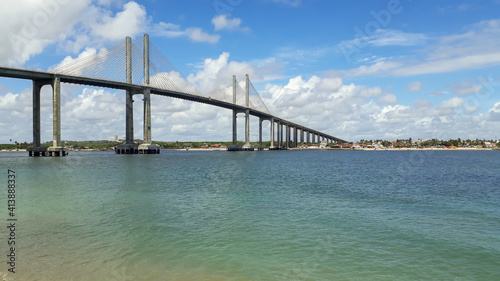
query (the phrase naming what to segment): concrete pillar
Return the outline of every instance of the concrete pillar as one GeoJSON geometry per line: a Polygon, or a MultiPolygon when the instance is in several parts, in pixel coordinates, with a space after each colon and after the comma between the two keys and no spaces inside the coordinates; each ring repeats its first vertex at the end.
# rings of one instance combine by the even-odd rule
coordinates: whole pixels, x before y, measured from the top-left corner
{"type": "Polygon", "coordinates": [[[290,147],[290,141],[291,143],[290,137],[291,139],[290,128],[291,128],[289,124],[286,124],[286,149],[289,149],[290,147]]]}
{"type": "MultiPolygon", "coordinates": [[[[143,120],[144,127],[143,131],[144,135],[144,139],[143,140],[145,144],[152,144],[151,123],[151,107],[150,88],[144,88],[144,96],[143,100],[144,108],[143,114],[144,114],[143,120]]],[[[149,35],[144,34],[143,41],[143,55],[144,77],[144,84],[146,87],[149,86],[150,82],[149,72],[150,68],[149,55],[149,35]]]]}
{"type": "Polygon", "coordinates": [[[275,147],[274,142],[274,126],[275,126],[274,122],[274,118],[271,118],[270,123],[270,148],[274,148],[275,147]]]}
{"type": "MultiPolygon", "coordinates": [[[[134,140],[133,117],[133,93],[131,89],[127,89],[126,92],[126,123],[125,144],[133,144],[134,140]]],[[[126,36],[126,81],[128,84],[132,84],[132,63],[131,38],[126,36]]]]}
{"type": "Polygon", "coordinates": [[[259,118],[259,147],[260,147],[264,146],[262,144],[262,122],[265,121],[261,118],[259,118]]]}
{"type": "Polygon", "coordinates": [[[143,55],[144,71],[144,82],[145,86],[149,86],[150,82],[150,69],[149,50],[149,36],[148,34],[144,34],[143,39],[143,47],[144,51],[143,55]]]}
{"type": "Polygon", "coordinates": [[[299,131],[301,132],[300,135],[300,142],[301,144],[304,143],[304,129],[303,128],[299,131]]]}
{"type": "Polygon", "coordinates": [[[126,90],[126,130],[125,143],[128,144],[133,144],[134,140],[134,135],[133,108],[133,94],[132,90],[126,90]]]}
{"type": "Polygon", "coordinates": [[[245,143],[244,147],[250,147],[250,128],[250,122],[249,117],[250,119],[249,109],[246,109],[245,112],[245,143]]]}
{"type": "Polygon", "coordinates": [[[298,128],[296,127],[294,127],[294,147],[297,147],[298,145],[298,128]]]}
{"type": "Polygon", "coordinates": [[[245,95],[245,105],[247,108],[245,111],[245,145],[242,147],[251,147],[250,142],[250,119],[249,121],[250,116],[249,111],[250,113],[249,106],[249,78],[248,74],[246,74],[246,78],[245,95]]]}
{"type": "Polygon", "coordinates": [[[307,141],[305,141],[309,144],[310,143],[310,139],[311,133],[308,131],[306,131],[307,141]]]}
{"type": "Polygon", "coordinates": [[[276,147],[281,148],[281,137],[280,139],[281,133],[281,124],[279,120],[277,123],[277,135],[276,139],[277,137],[277,142],[276,147]]]}
{"type": "Polygon", "coordinates": [[[41,114],[40,93],[42,86],[43,88],[44,83],[39,81],[33,80],[33,148],[39,148],[41,144],[41,114]]]}
{"type": "Polygon", "coordinates": [[[283,131],[283,125],[285,125],[280,122],[279,126],[280,128],[280,136],[279,147],[282,148],[284,147],[284,141],[283,134],[284,136],[283,131]]]}
{"type": "Polygon", "coordinates": [[[127,83],[131,84],[132,82],[132,54],[131,45],[132,47],[131,41],[131,37],[126,36],[126,77],[127,83]]]}
{"type": "Polygon", "coordinates": [[[152,143],[151,124],[151,107],[150,92],[150,88],[146,88],[145,90],[144,88],[144,97],[143,101],[144,107],[144,131],[143,129],[144,135],[144,143],[146,144],[150,144],[152,143]]]}
{"type": "Polygon", "coordinates": [[[53,147],[60,147],[61,137],[61,103],[60,82],[60,78],[56,76],[53,80],[53,147]]]}
{"type": "MultiPolygon", "coordinates": [[[[232,126],[232,141],[233,145],[237,145],[237,113],[239,113],[235,110],[233,110],[233,117],[232,122],[233,120],[232,126]]],[[[233,74],[233,104],[237,104],[236,103],[237,86],[236,83],[237,83],[235,74],[234,76],[233,74]]]]}
{"type": "Polygon", "coordinates": [[[233,145],[237,145],[237,111],[235,110],[233,110],[233,115],[232,120],[233,118],[232,129],[232,141],[233,145]]]}

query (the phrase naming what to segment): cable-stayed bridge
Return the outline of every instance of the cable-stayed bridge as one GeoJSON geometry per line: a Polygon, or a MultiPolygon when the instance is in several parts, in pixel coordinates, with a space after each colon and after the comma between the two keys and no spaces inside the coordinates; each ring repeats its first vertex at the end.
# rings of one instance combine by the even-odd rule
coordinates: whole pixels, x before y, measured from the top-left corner
{"type": "Polygon", "coordinates": [[[125,41],[103,50],[73,59],[66,59],[57,67],[48,71],[43,71],[6,67],[0,67],[0,77],[6,77],[33,80],[33,148],[29,149],[29,156],[51,155],[63,156],[67,153],[61,145],[61,96],[60,83],[68,83],[125,90],[126,124],[125,143],[117,147],[115,151],[120,154],[159,153],[159,147],[152,143],[151,112],[151,94],[177,98],[225,108],[233,111],[233,128],[232,137],[233,145],[229,150],[254,150],[250,143],[250,115],[259,118],[259,144],[262,149],[262,121],[270,121],[270,149],[287,149],[298,145],[300,136],[300,142],[348,142],[341,139],[289,121],[271,114],[255,89],[247,74],[243,90],[234,75],[231,80],[206,94],[201,94],[194,85],[184,77],[156,47],[149,42],[149,37],[146,33],[143,38],[133,42],[129,36],[125,41]],[[40,89],[46,85],[51,85],[53,90],[53,146],[46,148],[41,147],[40,112],[40,89]],[[143,143],[139,145],[134,143],[133,113],[133,97],[136,93],[144,95],[143,143]],[[236,117],[238,113],[245,113],[245,144],[237,147],[237,126],[236,117]]]}

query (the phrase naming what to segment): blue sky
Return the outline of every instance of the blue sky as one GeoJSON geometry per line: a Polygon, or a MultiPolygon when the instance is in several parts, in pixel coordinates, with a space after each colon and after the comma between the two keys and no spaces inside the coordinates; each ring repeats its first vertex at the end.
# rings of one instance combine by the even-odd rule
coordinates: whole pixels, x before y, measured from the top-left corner
{"type": "MultiPolygon", "coordinates": [[[[0,46],[0,64],[47,70],[63,62],[124,41],[125,35],[137,39],[147,32],[156,47],[203,93],[207,93],[236,75],[240,81],[248,73],[255,87],[271,112],[276,115],[351,141],[366,139],[431,138],[496,139],[500,128],[500,1],[432,1],[390,0],[378,1],[264,0],[150,1],[94,0],[71,1],[65,0],[23,0],[2,2],[0,33],[5,39],[0,46]]],[[[124,137],[124,94],[120,91],[63,84],[62,139],[110,139],[115,135],[124,137]]],[[[167,98],[153,97],[153,140],[230,140],[231,111],[167,98]]],[[[12,140],[31,141],[31,82],[0,78],[0,114],[5,117],[0,122],[0,144],[12,140]]],[[[42,140],[51,140],[51,123],[50,88],[45,87],[42,96],[42,140]]],[[[141,123],[142,107],[135,104],[135,136],[142,136],[141,123]]],[[[252,140],[257,140],[257,120],[252,120],[252,140]]],[[[239,118],[239,136],[243,136],[243,118],[239,118]]],[[[266,135],[270,125],[265,122],[266,135]]]]}

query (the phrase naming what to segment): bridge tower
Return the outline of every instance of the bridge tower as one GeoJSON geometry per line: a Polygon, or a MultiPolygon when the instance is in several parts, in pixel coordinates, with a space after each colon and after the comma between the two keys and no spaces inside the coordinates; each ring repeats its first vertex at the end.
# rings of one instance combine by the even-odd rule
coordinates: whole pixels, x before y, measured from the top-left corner
{"type": "Polygon", "coordinates": [[[246,108],[245,113],[245,143],[242,148],[244,149],[242,150],[253,150],[253,148],[251,144],[250,143],[250,108],[249,91],[249,87],[250,83],[249,76],[247,73],[246,76],[245,97],[245,104],[246,108]]]}
{"type": "MultiPolygon", "coordinates": [[[[143,40],[143,58],[144,80],[144,87],[142,92],[134,92],[134,88],[131,87],[126,90],[126,123],[125,144],[119,145],[115,148],[115,153],[120,154],[156,154],[161,153],[158,144],[152,144],[151,123],[151,99],[150,76],[149,40],[149,35],[144,33],[143,40]],[[134,143],[133,109],[133,94],[143,94],[143,106],[144,110],[143,115],[143,143],[139,145],[134,143]]],[[[132,61],[132,43],[130,37],[126,37],[126,84],[133,84],[132,74],[133,70],[132,61]]]]}
{"type": "Polygon", "coordinates": [[[151,99],[150,76],[150,68],[149,45],[149,35],[144,33],[143,42],[143,55],[144,77],[143,103],[144,108],[143,125],[143,143],[138,146],[138,150],[140,154],[156,154],[160,152],[159,146],[156,144],[152,144],[151,123],[151,99]]]}

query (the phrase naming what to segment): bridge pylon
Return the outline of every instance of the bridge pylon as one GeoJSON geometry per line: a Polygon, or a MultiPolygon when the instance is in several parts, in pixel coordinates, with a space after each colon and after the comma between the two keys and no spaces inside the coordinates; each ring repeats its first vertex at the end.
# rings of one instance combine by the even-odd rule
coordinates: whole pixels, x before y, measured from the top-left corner
{"type": "MultiPolygon", "coordinates": [[[[143,40],[143,55],[144,87],[142,92],[137,93],[132,89],[126,89],[126,133],[125,144],[119,145],[115,148],[115,154],[160,154],[160,147],[156,144],[152,144],[151,115],[151,97],[150,78],[150,66],[149,43],[149,35],[144,33],[143,40]],[[143,115],[143,144],[134,144],[133,115],[133,94],[143,94],[143,104],[144,108],[143,115]]],[[[126,37],[126,74],[127,84],[133,84],[132,73],[132,43],[130,37],[126,37]]]]}

